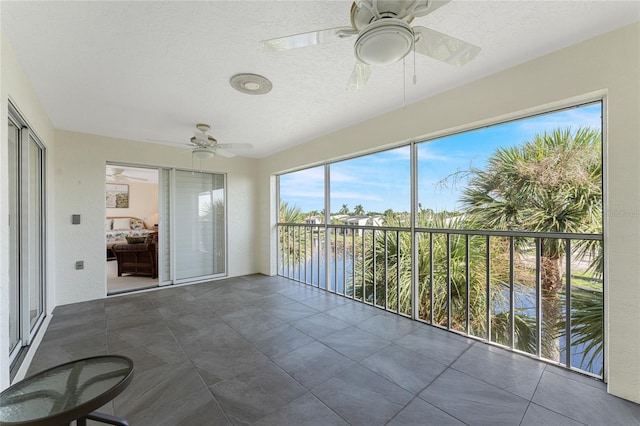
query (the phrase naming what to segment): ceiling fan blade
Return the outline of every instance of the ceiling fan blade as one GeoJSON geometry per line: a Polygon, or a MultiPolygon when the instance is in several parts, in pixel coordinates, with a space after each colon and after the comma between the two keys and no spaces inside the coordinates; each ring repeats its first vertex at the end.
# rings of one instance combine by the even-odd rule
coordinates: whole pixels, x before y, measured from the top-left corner
{"type": "Polygon", "coordinates": [[[416,8],[411,14],[416,17],[421,17],[431,13],[436,10],[450,2],[452,0],[435,0],[431,1],[425,1],[419,2],[416,8]]]}
{"type": "Polygon", "coordinates": [[[270,51],[281,51],[314,45],[330,41],[334,41],[343,38],[358,34],[358,31],[351,27],[336,27],[327,29],[287,36],[261,41],[260,44],[263,50],[270,51]]]}
{"type": "Polygon", "coordinates": [[[351,91],[359,89],[365,86],[371,74],[372,68],[371,66],[360,61],[357,61],[351,74],[349,81],[347,85],[347,90],[351,91]]]}
{"type": "Polygon", "coordinates": [[[215,154],[218,155],[220,155],[224,157],[230,158],[235,156],[236,155],[224,149],[216,148],[215,150],[215,154]]]}
{"type": "Polygon", "coordinates": [[[146,181],[148,181],[148,179],[144,178],[136,177],[128,175],[121,175],[125,178],[129,180],[146,181]]]}
{"type": "Polygon", "coordinates": [[[217,145],[216,143],[216,148],[223,149],[252,149],[253,145],[249,143],[226,143],[222,144],[218,143],[217,145]]]}
{"type": "Polygon", "coordinates": [[[473,59],[480,52],[481,48],[472,44],[436,31],[422,26],[417,26],[412,28],[418,40],[415,44],[416,52],[422,54],[455,66],[461,67],[473,59]]]}

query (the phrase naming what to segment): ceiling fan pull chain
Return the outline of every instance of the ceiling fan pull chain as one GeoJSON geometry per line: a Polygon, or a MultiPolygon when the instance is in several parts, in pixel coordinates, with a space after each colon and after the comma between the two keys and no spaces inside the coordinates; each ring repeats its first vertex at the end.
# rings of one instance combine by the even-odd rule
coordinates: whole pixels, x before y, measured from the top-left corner
{"type": "Polygon", "coordinates": [[[413,85],[416,85],[417,81],[416,70],[416,55],[415,40],[414,38],[413,51],[413,85]]]}
{"type": "Polygon", "coordinates": [[[403,57],[403,108],[406,108],[406,64],[405,57],[403,57]]]}

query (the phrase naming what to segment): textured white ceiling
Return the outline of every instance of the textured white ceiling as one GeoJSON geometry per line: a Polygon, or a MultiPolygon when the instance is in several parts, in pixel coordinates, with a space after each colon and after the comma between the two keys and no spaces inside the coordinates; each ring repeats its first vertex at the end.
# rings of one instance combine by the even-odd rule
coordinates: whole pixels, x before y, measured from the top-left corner
{"type": "MultiPolygon", "coordinates": [[[[351,92],[344,90],[355,61],[352,52],[354,38],[328,44],[281,52],[262,52],[258,44],[261,40],[319,29],[349,25],[350,1],[235,1],[159,2],[125,1],[111,2],[92,1],[0,2],[2,29],[24,67],[55,128],[143,141],[151,139],[187,143],[198,121],[212,124],[211,132],[221,143],[252,142],[256,149],[238,154],[256,159],[403,106],[403,62],[375,69],[365,89],[351,92]],[[273,91],[263,96],[244,95],[230,88],[229,77],[241,72],[262,74],[273,82],[273,91]]],[[[416,61],[417,84],[412,86],[413,55],[407,57],[406,103],[409,104],[624,25],[640,20],[640,1],[453,1],[429,15],[414,20],[413,25],[423,25],[483,47],[479,56],[461,69],[418,55],[416,61]]]]}

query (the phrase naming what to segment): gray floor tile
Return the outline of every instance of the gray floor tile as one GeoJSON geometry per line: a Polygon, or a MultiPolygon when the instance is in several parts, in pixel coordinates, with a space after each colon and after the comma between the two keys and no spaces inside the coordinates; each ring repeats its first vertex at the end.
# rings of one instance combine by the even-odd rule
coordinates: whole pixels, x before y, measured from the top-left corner
{"type": "Polygon", "coordinates": [[[346,422],[310,393],[308,393],[300,397],[273,413],[264,417],[252,424],[262,426],[280,426],[285,425],[308,426],[337,426],[348,425],[346,422]]]}
{"type": "Polygon", "coordinates": [[[444,373],[440,376],[420,394],[420,398],[437,407],[465,423],[483,425],[517,425],[521,422],[528,405],[528,401],[470,376],[448,368],[444,373]]]}
{"type": "Polygon", "coordinates": [[[205,404],[193,409],[188,410],[186,409],[181,410],[184,416],[175,424],[179,426],[213,425],[218,426],[232,425],[232,422],[228,419],[223,411],[216,401],[213,398],[205,404]]]}
{"type": "Polygon", "coordinates": [[[300,303],[307,305],[317,310],[321,311],[325,311],[337,307],[346,303],[352,303],[348,298],[324,292],[319,294],[316,296],[300,301],[300,303]]]}
{"type": "Polygon", "coordinates": [[[227,415],[234,424],[245,424],[252,423],[269,414],[277,411],[292,401],[306,393],[306,389],[294,380],[284,371],[272,363],[267,363],[227,380],[221,381],[210,387],[213,394],[227,415]]]}
{"type": "Polygon", "coordinates": [[[165,318],[164,322],[174,334],[178,340],[186,336],[190,336],[208,332],[213,325],[225,322],[216,314],[210,310],[202,311],[198,310],[187,314],[174,316],[170,318],[165,318]]]}
{"type": "Polygon", "coordinates": [[[185,361],[180,363],[164,366],[142,372],[135,373],[134,378],[129,386],[124,392],[114,399],[115,414],[128,420],[131,425],[174,425],[184,418],[191,415],[212,400],[212,396],[189,362],[185,361]]]}
{"type": "Polygon", "coordinates": [[[334,308],[325,311],[325,313],[353,325],[360,325],[383,312],[380,310],[371,306],[367,306],[359,302],[352,302],[351,303],[343,304],[334,308]]]}
{"type": "Polygon", "coordinates": [[[280,277],[269,277],[258,274],[186,286],[174,287],[57,307],[27,374],[83,357],[108,353],[129,356],[134,360],[134,379],[128,389],[103,411],[126,417],[132,425],[176,425],[243,424],[257,421],[261,424],[392,424],[457,424],[458,420],[473,424],[573,424],[573,420],[588,424],[640,424],[640,406],[606,394],[605,383],[442,330],[394,316],[380,309],[280,277]],[[533,402],[528,401],[534,388],[533,402]]]}
{"type": "Polygon", "coordinates": [[[285,305],[262,307],[265,311],[270,313],[280,319],[289,323],[294,322],[303,318],[311,316],[318,313],[317,310],[296,301],[292,301],[291,303],[285,305]]]}
{"type": "Polygon", "coordinates": [[[212,385],[222,380],[229,379],[252,370],[259,366],[271,363],[268,357],[248,343],[244,341],[233,344],[218,344],[215,349],[204,352],[195,351],[189,355],[193,364],[202,378],[208,385],[212,385]]]}
{"type": "Polygon", "coordinates": [[[424,355],[434,360],[443,364],[449,365],[457,359],[462,353],[468,349],[473,342],[472,340],[441,330],[426,326],[418,329],[395,341],[396,344],[424,355]]]}
{"type": "Polygon", "coordinates": [[[301,347],[282,356],[275,357],[274,360],[278,365],[300,383],[310,389],[324,382],[343,371],[347,370],[356,366],[355,362],[321,343],[314,340],[314,342],[301,347]]]}
{"type": "Polygon", "coordinates": [[[96,312],[104,314],[105,303],[105,299],[99,299],[90,301],[56,306],[52,314],[60,318],[68,316],[75,318],[79,317],[81,318],[89,314],[96,312]]]}
{"type": "Polygon", "coordinates": [[[413,395],[396,385],[361,366],[356,365],[353,369],[340,373],[322,384],[312,389],[313,394],[352,425],[384,425],[398,413],[411,399],[413,395]]]}
{"type": "Polygon", "coordinates": [[[285,322],[259,308],[251,307],[247,307],[229,314],[221,315],[222,318],[233,328],[246,338],[252,341],[259,340],[264,332],[271,329],[285,325],[285,322]]]}
{"type": "Polygon", "coordinates": [[[319,339],[318,340],[344,355],[358,362],[359,362],[386,346],[391,342],[353,326],[339,331],[319,339]]]}
{"type": "Polygon", "coordinates": [[[640,405],[609,395],[594,387],[566,377],[545,371],[533,397],[532,402],[558,413],[586,424],[599,425],[623,425],[640,424],[640,405]]]}
{"type": "Polygon", "coordinates": [[[525,356],[509,352],[505,350],[493,351],[487,350],[484,343],[476,342],[472,347],[461,355],[451,367],[529,400],[532,397],[545,368],[544,364],[525,356]]]}
{"type": "Polygon", "coordinates": [[[399,339],[416,330],[420,325],[416,322],[408,318],[404,318],[390,313],[382,313],[357,324],[358,327],[363,329],[390,341],[394,341],[399,339]]]}
{"type": "Polygon", "coordinates": [[[573,426],[579,426],[584,424],[554,412],[531,402],[520,426],[548,426],[552,425],[573,426]]]}
{"type": "Polygon", "coordinates": [[[162,323],[163,318],[155,308],[152,310],[140,311],[118,314],[109,314],[107,318],[107,329],[110,331],[119,330],[136,327],[145,324],[155,324],[162,323]]]}
{"type": "Polygon", "coordinates": [[[351,326],[351,325],[332,316],[327,315],[323,313],[319,313],[303,318],[290,324],[292,325],[305,333],[315,338],[324,337],[351,326]]]}
{"type": "Polygon", "coordinates": [[[285,354],[300,347],[309,344],[315,340],[297,329],[287,324],[284,325],[265,331],[259,339],[254,342],[255,347],[269,357],[273,357],[285,354]]]}
{"type": "Polygon", "coordinates": [[[137,327],[120,330],[109,333],[107,337],[108,347],[109,354],[119,354],[129,356],[134,362],[136,371],[155,368],[159,366],[176,363],[187,359],[186,355],[167,327],[162,323],[158,324],[149,324],[137,327]]]}
{"type": "Polygon", "coordinates": [[[416,394],[422,390],[447,368],[444,364],[439,363],[405,348],[392,344],[363,360],[361,364],[373,371],[412,393],[416,394]]]}
{"type": "Polygon", "coordinates": [[[584,375],[575,372],[570,370],[549,364],[545,364],[545,372],[556,374],[595,388],[600,390],[606,392],[607,386],[603,381],[584,375]]]}
{"type": "Polygon", "coordinates": [[[298,285],[300,286],[288,288],[277,293],[293,300],[302,301],[318,296],[323,290],[318,289],[313,287],[302,284],[298,285]]]}
{"type": "Polygon", "coordinates": [[[390,421],[386,426],[427,426],[431,425],[436,426],[462,426],[466,424],[458,420],[434,406],[416,397],[390,421]]]}

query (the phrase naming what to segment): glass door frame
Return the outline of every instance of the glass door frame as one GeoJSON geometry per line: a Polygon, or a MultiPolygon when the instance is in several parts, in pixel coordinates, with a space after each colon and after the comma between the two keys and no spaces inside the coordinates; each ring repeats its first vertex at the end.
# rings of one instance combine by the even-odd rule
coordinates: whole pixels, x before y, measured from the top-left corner
{"type": "Polygon", "coordinates": [[[18,282],[19,311],[17,317],[19,334],[17,343],[9,355],[11,367],[20,358],[19,354],[26,347],[30,345],[46,315],[46,220],[47,216],[46,193],[46,148],[34,132],[30,128],[27,122],[15,107],[9,101],[8,118],[18,130],[18,137],[15,156],[7,161],[16,161],[17,169],[15,175],[17,218],[12,222],[17,228],[17,247],[9,247],[17,256],[17,260],[13,266],[18,268],[16,275],[18,282]],[[30,319],[32,293],[30,284],[32,277],[33,253],[30,247],[31,238],[35,238],[39,245],[36,256],[37,291],[37,317],[30,319]],[[33,158],[31,158],[33,146],[37,156],[35,169],[31,168],[33,158]],[[35,206],[32,205],[34,186],[39,192],[35,194],[36,200],[35,206]],[[34,214],[38,216],[34,229],[32,220],[34,214]],[[35,171],[36,183],[32,178],[31,171],[35,171]]]}

